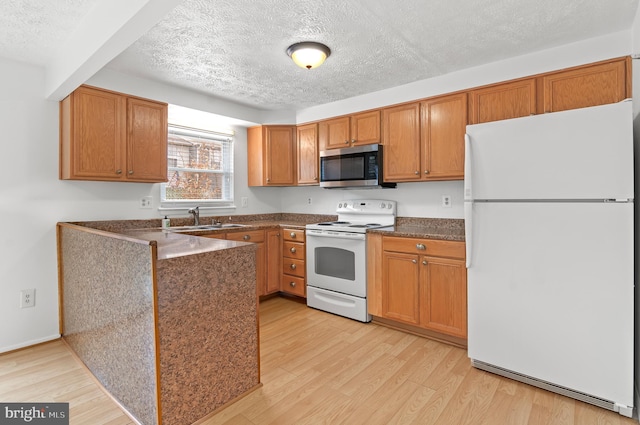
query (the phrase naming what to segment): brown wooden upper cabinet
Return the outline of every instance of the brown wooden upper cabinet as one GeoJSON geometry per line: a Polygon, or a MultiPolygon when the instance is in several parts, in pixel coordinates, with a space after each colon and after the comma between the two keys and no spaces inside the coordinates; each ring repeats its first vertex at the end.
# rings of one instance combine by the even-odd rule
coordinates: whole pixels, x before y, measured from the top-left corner
{"type": "Polygon", "coordinates": [[[298,159],[297,164],[297,185],[319,185],[319,163],[318,140],[318,126],[315,122],[314,124],[302,125],[297,127],[297,154],[298,159]]]}
{"type": "Polygon", "coordinates": [[[248,186],[294,186],[296,182],[296,126],[284,125],[267,125],[263,126],[252,127],[247,130],[248,158],[248,186]]]}
{"type": "Polygon", "coordinates": [[[60,102],[60,179],[136,182],[167,182],[167,104],[91,87],[82,86],[60,102]]]}
{"type": "Polygon", "coordinates": [[[320,150],[337,149],[353,146],[371,144],[377,144],[381,142],[380,131],[381,133],[380,110],[366,112],[325,120],[320,122],[318,130],[320,150]]]}
{"type": "Polygon", "coordinates": [[[555,112],[618,102],[631,97],[631,57],[624,57],[533,76],[529,78],[506,82],[478,88],[469,91],[469,123],[473,124],[520,117],[541,113],[555,112]]]}
{"type": "Polygon", "coordinates": [[[395,182],[412,181],[447,180],[463,179],[464,169],[464,137],[467,120],[467,93],[459,93],[451,95],[435,97],[418,102],[383,109],[384,172],[386,181],[395,182]]]}
{"type": "Polygon", "coordinates": [[[527,116],[535,114],[537,110],[536,83],[535,78],[521,80],[497,84],[469,91],[469,119],[470,124],[475,124],[487,122],[527,116]]]}
{"type": "Polygon", "coordinates": [[[618,102],[631,97],[631,61],[630,56],[609,61],[578,67],[543,75],[542,80],[544,99],[544,112],[555,112],[618,102]]]}

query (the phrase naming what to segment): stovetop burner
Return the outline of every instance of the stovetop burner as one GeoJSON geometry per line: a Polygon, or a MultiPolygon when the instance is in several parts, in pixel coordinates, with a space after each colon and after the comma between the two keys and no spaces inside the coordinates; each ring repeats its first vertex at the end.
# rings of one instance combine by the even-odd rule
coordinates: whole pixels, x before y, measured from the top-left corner
{"type": "Polygon", "coordinates": [[[345,232],[364,233],[369,229],[392,226],[395,222],[396,205],[394,201],[374,200],[354,200],[352,201],[341,201],[338,205],[337,211],[338,217],[336,221],[324,222],[307,225],[307,229],[312,229],[336,232],[345,232]]]}

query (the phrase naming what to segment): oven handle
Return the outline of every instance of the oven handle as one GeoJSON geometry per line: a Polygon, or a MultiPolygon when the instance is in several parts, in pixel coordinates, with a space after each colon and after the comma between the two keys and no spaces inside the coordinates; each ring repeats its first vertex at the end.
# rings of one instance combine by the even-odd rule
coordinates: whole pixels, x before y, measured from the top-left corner
{"type": "Polygon", "coordinates": [[[354,240],[366,240],[366,233],[341,233],[337,232],[327,233],[322,231],[306,230],[306,237],[331,238],[343,239],[354,240]]]}

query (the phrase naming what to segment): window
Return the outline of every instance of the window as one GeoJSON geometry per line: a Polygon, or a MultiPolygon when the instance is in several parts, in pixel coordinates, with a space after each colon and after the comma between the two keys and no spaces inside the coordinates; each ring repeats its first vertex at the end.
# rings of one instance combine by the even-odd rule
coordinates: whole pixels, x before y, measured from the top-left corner
{"type": "Polygon", "coordinates": [[[210,204],[214,206],[233,206],[233,139],[230,135],[210,132],[202,130],[170,125],[168,131],[168,182],[161,185],[161,200],[164,207],[210,204]]]}

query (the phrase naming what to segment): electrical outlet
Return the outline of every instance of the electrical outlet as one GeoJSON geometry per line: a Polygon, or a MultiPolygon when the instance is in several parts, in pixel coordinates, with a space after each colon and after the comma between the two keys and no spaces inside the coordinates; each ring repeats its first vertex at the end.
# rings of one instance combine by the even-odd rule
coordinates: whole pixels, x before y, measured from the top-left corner
{"type": "Polygon", "coordinates": [[[241,206],[244,208],[248,207],[248,197],[242,197],[241,200],[241,206]]]}
{"type": "Polygon", "coordinates": [[[34,307],[35,305],[35,289],[31,288],[33,289],[25,289],[20,291],[20,308],[25,308],[34,307]]]}
{"type": "Polygon", "coordinates": [[[151,209],[152,207],[152,197],[150,196],[145,196],[140,199],[140,208],[143,209],[151,209]]]}
{"type": "Polygon", "coordinates": [[[310,205],[312,204],[312,199],[310,196],[307,200],[307,204],[310,205]]]}
{"type": "Polygon", "coordinates": [[[450,208],[451,206],[451,196],[449,195],[442,195],[442,207],[446,208],[450,208]]]}

